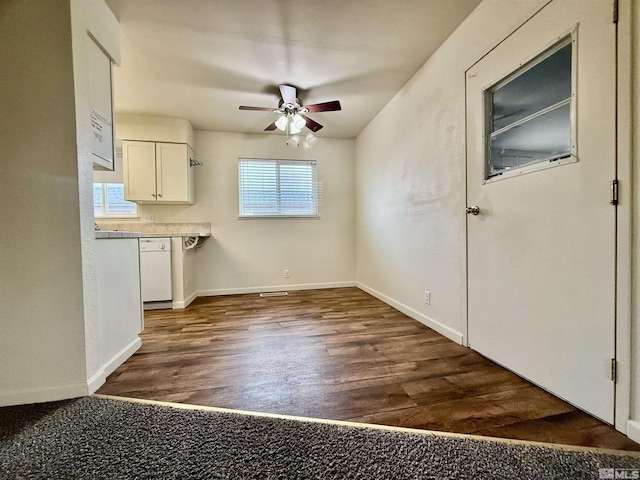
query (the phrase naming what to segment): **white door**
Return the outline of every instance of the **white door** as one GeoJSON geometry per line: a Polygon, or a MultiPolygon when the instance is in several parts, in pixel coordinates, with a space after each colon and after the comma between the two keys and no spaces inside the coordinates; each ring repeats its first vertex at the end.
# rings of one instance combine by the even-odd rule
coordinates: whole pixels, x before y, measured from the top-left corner
{"type": "MultiPolygon", "coordinates": [[[[611,362],[615,355],[615,208],[610,203],[610,182],[616,176],[615,139],[615,26],[612,22],[612,1],[554,0],[466,72],[467,109],[467,206],[479,206],[479,213],[468,210],[468,340],[470,347],[595,416],[612,424],[614,411],[614,383],[611,379],[611,362]],[[501,98],[503,85],[510,85],[510,72],[526,70],[529,60],[542,61],[540,55],[570,33],[569,42],[573,65],[569,100],[551,101],[553,105],[532,116],[527,110],[528,97],[538,86],[513,83],[503,118],[497,114],[501,107],[493,98],[501,98]],[[561,148],[563,134],[570,135],[569,154],[523,167],[531,158],[544,159],[536,149],[561,148]],[[565,111],[570,124],[551,128],[553,115],[565,111]],[[485,163],[487,155],[504,160],[492,170],[485,163]],[[511,138],[500,146],[502,136],[511,138]],[[494,118],[486,114],[494,108],[494,118]]],[[[553,76],[560,70],[551,63],[535,74],[553,76]]]]}

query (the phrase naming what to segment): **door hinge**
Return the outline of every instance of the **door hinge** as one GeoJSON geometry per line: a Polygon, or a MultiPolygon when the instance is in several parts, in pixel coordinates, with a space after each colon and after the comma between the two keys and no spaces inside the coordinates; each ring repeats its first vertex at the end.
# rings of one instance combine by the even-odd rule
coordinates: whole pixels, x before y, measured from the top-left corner
{"type": "Polygon", "coordinates": [[[615,359],[611,359],[611,380],[615,383],[617,380],[617,363],[615,359]]]}
{"type": "Polygon", "coordinates": [[[618,0],[613,0],[613,14],[612,19],[614,24],[617,24],[618,22],[618,0]]]}
{"type": "Polygon", "coordinates": [[[619,183],[617,179],[615,179],[611,181],[611,197],[610,204],[616,206],[614,205],[618,205],[619,199],[619,194],[618,192],[619,188],[619,183]]]}

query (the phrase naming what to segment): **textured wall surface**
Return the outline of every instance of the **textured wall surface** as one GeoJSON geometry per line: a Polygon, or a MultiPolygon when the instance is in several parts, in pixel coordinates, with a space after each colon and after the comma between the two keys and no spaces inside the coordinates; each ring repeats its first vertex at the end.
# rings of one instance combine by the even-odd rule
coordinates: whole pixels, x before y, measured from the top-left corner
{"type": "MultiPolygon", "coordinates": [[[[96,252],[93,207],[93,168],[91,148],[92,131],[89,119],[91,115],[89,51],[90,42],[96,42],[112,60],[118,61],[120,56],[119,47],[119,24],[110,10],[102,0],[71,0],[71,19],[73,55],[73,66],[76,124],[77,170],[79,199],[81,251],[82,257],[84,325],[85,335],[85,353],[87,373],[87,379],[100,375],[101,365],[99,324],[98,319],[98,294],[96,272],[96,252]]],[[[99,384],[102,380],[96,379],[99,384]]]]}
{"type": "Polygon", "coordinates": [[[0,293],[2,335],[0,339],[0,403],[33,402],[87,394],[87,380],[100,372],[100,362],[94,230],[93,226],[91,138],[88,53],[89,32],[118,59],[118,23],[102,0],[57,0],[42,4],[25,1],[3,2],[0,6],[0,55],[6,75],[0,76],[3,111],[10,120],[3,124],[0,142],[3,146],[2,161],[2,224],[10,227],[1,229],[0,271],[8,281],[2,282],[0,293]]]}
{"type": "Polygon", "coordinates": [[[47,2],[1,2],[0,9],[0,58],[4,70],[0,77],[3,117],[11,119],[0,128],[1,159],[0,198],[2,205],[0,221],[0,271],[4,279],[0,284],[0,404],[78,394],[86,384],[84,346],[83,276],[81,250],[81,231],[75,122],[71,22],[68,0],[47,2]]]}
{"type": "Polygon", "coordinates": [[[519,2],[490,0],[481,4],[462,24],[371,123],[356,140],[356,192],[357,282],[367,288],[387,298],[451,338],[460,341],[465,330],[464,317],[465,300],[463,296],[465,245],[465,70],[512,30],[540,1],[519,2]],[[424,290],[431,291],[431,305],[424,304],[424,290]],[[501,20],[498,25],[494,20],[498,15],[501,20]]]}

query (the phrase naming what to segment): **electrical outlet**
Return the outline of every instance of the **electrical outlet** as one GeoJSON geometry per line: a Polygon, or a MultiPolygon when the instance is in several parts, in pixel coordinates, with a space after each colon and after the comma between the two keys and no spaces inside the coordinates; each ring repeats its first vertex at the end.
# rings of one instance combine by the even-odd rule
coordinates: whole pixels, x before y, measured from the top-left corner
{"type": "Polygon", "coordinates": [[[431,292],[426,290],[424,292],[424,303],[428,305],[432,304],[431,303],[431,292]]]}
{"type": "Polygon", "coordinates": [[[284,277],[286,278],[290,278],[290,271],[287,269],[285,269],[284,272],[284,277]]]}
{"type": "Polygon", "coordinates": [[[143,223],[154,223],[154,215],[152,214],[144,214],[142,219],[143,223]]]}

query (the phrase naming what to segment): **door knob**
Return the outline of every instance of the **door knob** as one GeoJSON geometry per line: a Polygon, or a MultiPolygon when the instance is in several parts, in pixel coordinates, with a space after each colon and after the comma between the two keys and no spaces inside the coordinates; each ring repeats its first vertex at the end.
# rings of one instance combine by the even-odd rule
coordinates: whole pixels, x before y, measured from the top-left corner
{"type": "Polygon", "coordinates": [[[475,205],[476,206],[472,206],[466,207],[466,213],[468,214],[477,215],[480,213],[480,209],[479,206],[475,205]]]}

